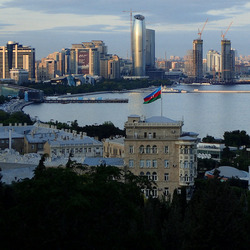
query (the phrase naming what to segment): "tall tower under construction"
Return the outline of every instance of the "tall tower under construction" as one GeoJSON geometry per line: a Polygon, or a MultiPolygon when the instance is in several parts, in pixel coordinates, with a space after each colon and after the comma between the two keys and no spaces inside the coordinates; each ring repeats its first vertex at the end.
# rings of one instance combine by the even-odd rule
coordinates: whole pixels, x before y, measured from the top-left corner
{"type": "Polygon", "coordinates": [[[228,83],[232,82],[234,80],[235,66],[235,54],[234,50],[231,49],[231,41],[226,39],[222,39],[224,40],[221,40],[221,81],[228,83]]]}
{"type": "Polygon", "coordinates": [[[146,35],[145,20],[144,16],[140,15],[135,15],[134,18],[132,33],[132,53],[133,71],[133,75],[136,76],[145,76],[146,60],[146,35]]]}
{"type": "Polygon", "coordinates": [[[203,40],[199,39],[195,39],[197,40],[193,40],[193,78],[194,76],[196,80],[201,80],[203,77],[203,40]]]}

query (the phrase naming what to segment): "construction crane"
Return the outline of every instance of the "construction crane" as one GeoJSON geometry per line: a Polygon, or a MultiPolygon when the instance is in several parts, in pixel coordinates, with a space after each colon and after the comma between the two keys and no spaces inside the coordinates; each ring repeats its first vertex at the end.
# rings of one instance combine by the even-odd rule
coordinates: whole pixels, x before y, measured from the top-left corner
{"type": "Polygon", "coordinates": [[[225,38],[225,36],[230,28],[233,22],[233,20],[228,27],[225,33],[223,35],[223,32],[221,32],[221,35],[223,41],[225,38]]]}
{"type": "Polygon", "coordinates": [[[208,19],[206,19],[206,20],[201,31],[198,29],[199,40],[201,40],[201,36],[206,25],[208,21],[208,19]]]}

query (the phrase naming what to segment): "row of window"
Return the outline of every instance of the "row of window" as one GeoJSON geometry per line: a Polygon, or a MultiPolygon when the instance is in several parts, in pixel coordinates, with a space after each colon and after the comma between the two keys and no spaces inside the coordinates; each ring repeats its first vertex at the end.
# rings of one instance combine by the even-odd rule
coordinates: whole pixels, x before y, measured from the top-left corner
{"type": "MultiPolygon", "coordinates": [[[[92,148],[68,148],[66,149],[53,149],[52,152],[53,153],[55,154],[59,152],[63,154],[68,153],[83,153],[81,152],[88,153],[86,152],[90,153],[92,152],[92,148]]],[[[98,149],[97,147],[96,149],[98,149]]]]}
{"type": "MultiPolygon", "coordinates": [[[[144,172],[140,172],[140,176],[145,176],[150,180],[157,181],[158,179],[157,173],[155,172],[152,173],[152,176],[150,172],[147,172],[145,175],[144,172]]],[[[165,181],[169,181],[169,173],[164,173],[164,179],[165,181]]]]}
{"type": "MultiPolygon", "coordinates": [[[[142,154],[156,154],[158,153],[158,149],[156,145],[153,145],[152,147],[149,145],[146,146],[142,145],[139,148],[139,153],[142,154]]],[[[129,146],[129,153],[131,154],[135,153],[134,146],[129,146]]],[[[170,147],[166,146],[164,148],[164,153],[168,154],[169,152],[169,148],[170,147]]]]}
{"type": "MultiPolygon", "coordinates": [[[[142,191],[147,198],[151,196],[151,197],[156,198],[158,197],[158,191],[156,187],[152,187],[154,188],[152,190],[148,189],[142,189],[142,191]]],[[[169,194],[169,188],[167,187],[164,188],[164,193],[162,193],[166,196],[170,195],[169,194]]]]}
{"type": "Polygon", "coordinates": [[[186,168],[193,169],[194,167],[194,163],[193,162],[183,161],[185,162],[180,161],[180,168],[188,169],[186,168]]]}
{"type": "MultiPolygon", "coordinates": [[[[140,168],[157,168],[158,163],[156,159],[151,160],[147,159],[149,160],[140,160],[139,165],[140,163],[140,168]]],[[[130,159],[129,162],[129,167],[132,168],[135,166],[135,161],[132,159],[130,159]]],[[[169,168],[169,160],[164,160],[164,166],[165,168],[169,168]]]]}
{"type": "Polygon", "coordinates": [[[180,154],[193,154],[194,152],[194,151],[193,147],[183,146],[180,148],[180,154]]]}
{"type": "Polygon", "coordinates": [[[187,174],[184,176],[181,175],[180,178],[180,182],[193,182],[194,180],[194,176],[193,178],[192,173],[189,177],[187,174]]]}

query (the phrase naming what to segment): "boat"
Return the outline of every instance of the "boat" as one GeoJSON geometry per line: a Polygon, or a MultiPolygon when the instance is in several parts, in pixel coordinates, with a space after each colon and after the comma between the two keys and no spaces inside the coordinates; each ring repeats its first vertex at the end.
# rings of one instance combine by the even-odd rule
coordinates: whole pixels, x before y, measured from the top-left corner
{"type": "Polygon", "coordinates": [[[180,93],[183,91],[180,89],[176,89],[163,87],[162,89],[162,93],[180,93]]]}

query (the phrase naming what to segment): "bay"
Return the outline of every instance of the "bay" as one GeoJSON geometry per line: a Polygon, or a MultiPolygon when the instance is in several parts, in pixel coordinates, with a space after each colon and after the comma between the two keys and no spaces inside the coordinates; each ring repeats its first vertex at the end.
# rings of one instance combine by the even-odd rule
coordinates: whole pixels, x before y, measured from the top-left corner
{"type": "MultiPolygon", "coordinates": [[[[97,124],[101,124],[107,121],[111,121],[117,127],[123,128],[128,116],[132,114],[148,117],[161,115],[161,103],[162,105],[162,115],[174,120],[184,120],[183,131],[190,131],[198,133],[201,138],[207,135],[211,135],[215,137],[222,138],[225,131],[244,130],[250,135],[250,111],[249,107],[250,101],[250,93],[163,93],[161,99],[149,104],[143,104],[143,98],[150,93],[151,90],[141,90],[125,93],[108,93],[88,96],[88,98],[126,98],[130,99],[128,103],[89,103],[49,104],[45,103],[29,105],[24,108],[24,112],[35,118],[35,117],[41,121],[46,122],[51,120],[69,123],[72,121],[77,120],[80,126],[97,124]]],[[[229,90],[233,91],[242,90],[250,91],[250,85],[235,85],[223,86],[219,85],[199,86],[178,86],[176,88],[192,91],[195,89],[204,90],[229,90]]]]}

